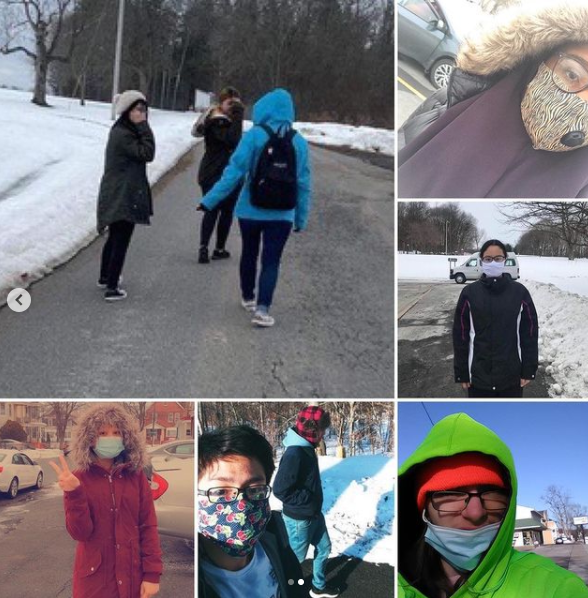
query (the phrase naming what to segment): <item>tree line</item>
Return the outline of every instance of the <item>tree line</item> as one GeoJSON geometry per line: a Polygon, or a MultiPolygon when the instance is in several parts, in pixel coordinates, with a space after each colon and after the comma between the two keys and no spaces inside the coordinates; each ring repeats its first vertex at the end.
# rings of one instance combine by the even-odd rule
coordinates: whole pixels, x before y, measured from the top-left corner
{"type": "MultiPolygon", "coordinates": [[[[145,93],[153,106],[169,109],[187,110],[192,103],[195,89],[214,91],[226,85],[236,86],[249,104],[268,90],[280,86],[292,90],[300,119],[332,121],[393,127],[394,8],[392,0],[125,0],[125,13],[121,89],[135,88],[145,93]]],[[[12,24],[4,28],[13,32],[17,22],[25,27],[37,42],[36,58],[27,50],[38,66],[45,60],[44,68],[59,95],[104,101],[111,101],[118,3],[110,0],[0,0],[0,4],[10,5],[12,24]],[[39,7],[27,21],[31,4],[39,7]]],[[[0,47],[3,52],[25,51],[12,37],[0,47]]]]}
{"type": "MultiPolygon", "coordinates": [[[[338,446],[345,447],[347,454],[351,456],[363,452],[392,452],[394,448],[394,403],[379,401],[328,401],[314,403],[329,413],[331,421],[330,434],[336,436],[338,446]]],[[[237,425],[248,425],[256,429],[265,436],[276,452],[279,448],[289,428],[294,426],[298,412],[307,406],[308,402],[254,402],[221,401],[217,402],[199,402],[198,407],[199,434],[217,429],[237,425]]]]}
{"type": "Polygon", "coordinates": [[[398,249],[405,252],[462,254],[470,252],[478,248],[484,240],[485,232],[478,227],[476,219],[470,214],[454,203],[434,204],[423,202],[400,202],[398,206],[398,249]]]}

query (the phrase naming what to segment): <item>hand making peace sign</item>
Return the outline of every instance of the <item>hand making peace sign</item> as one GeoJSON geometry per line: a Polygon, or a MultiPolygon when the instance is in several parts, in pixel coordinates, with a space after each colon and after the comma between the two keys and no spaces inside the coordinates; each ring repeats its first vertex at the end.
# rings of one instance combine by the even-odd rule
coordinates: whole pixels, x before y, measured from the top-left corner
{"type": "Polygon", "coordinates": [[[58,475],[58,483],[61,489],[65,492],[74,491],[80,484],[79,479],[71,472],[64,456],[59,454],[59,459],[61,463],[61,469],[55,462],[51,461],[49,463],[58,475]]]}

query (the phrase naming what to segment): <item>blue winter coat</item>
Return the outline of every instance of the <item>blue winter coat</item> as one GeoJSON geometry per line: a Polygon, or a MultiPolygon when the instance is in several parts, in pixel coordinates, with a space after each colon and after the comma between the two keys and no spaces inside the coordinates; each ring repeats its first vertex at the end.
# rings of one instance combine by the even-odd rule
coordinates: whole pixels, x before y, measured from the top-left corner
{"type": "MultiPolygon", "coordinates": [[[[213,209],[235,189],[243,179],[244,183],[234,212],[238,218],[257,220],[279,220],[292,222],[296,228],[302,230],[306,228],[310,204],[311,177],[307,142],[300,134],[296,134],[293,139],[297,163],[298,190],[297,207],[292,210],[271,210],[259,208],[252,205],[250,199],[250,181],[254,175],[259,156],[268,139],[267,133],[260,126],[255,126],[243,136],[221,178],[207,194],[199,202],[208,209],[213,209]]],[[[276,89],[263,96],[253,107],[253,125],[267,124],[273,131],[277,132],[282,128],[291,127],[295,119],[294,105],[290,93],[283,89],[276,89]]]]}

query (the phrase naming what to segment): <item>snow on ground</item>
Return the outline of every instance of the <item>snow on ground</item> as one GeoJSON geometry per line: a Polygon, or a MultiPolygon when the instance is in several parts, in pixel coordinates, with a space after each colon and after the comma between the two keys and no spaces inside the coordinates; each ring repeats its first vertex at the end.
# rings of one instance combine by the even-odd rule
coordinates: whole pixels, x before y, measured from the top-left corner
{"type": "MultiPolygon", "coordinates": [[[[74,255],[96,237],[95,223],[96,201],[103,166],[104,152],[111,124],[109,104],[90,102],[83,108],[77,100],[54,97],[47,99],[53,108],[44,110],[30,103],[31,93],[0,89],[0,128],[2,135],[0,146],[0,285],[0,296],[15,286],[25,287],[74,255]]],[[[155,134],[157,144],[155,161],[147,167],[149,179],[153,183],[174,166],[183,154],[198,142],[189,133],[197,114],[154,110],[150,110],[150,122],[155,134]]],[[[393,153],[394,131],[332,124],[295,123],[301,132],[311,140],[326,145],[343,145],[374,152],[393,153]]]]}
{"type": "Polygon", "coordinates": [[[33,460],[46,459],[58,459],[60,455],[64,455],[62,451],[58,449],[27,449],[22,451],[21,451],[33,460]]]}
{"type": "MultiPolygon", "coordinates": [[[[395,469],[393,457],[385,455],[362,455],[344,459],[328,456],[319,457],[324,499],[323,510],[332,544],[331,556],[345,554],[368,562],[393,564],[396,552],[392,534],[392,523],[394,511],[394,497],[395,469]]],[[[282,504],[273,494],[270,500],[273,509],[282,510],[282,504]]],[[[311,547],[309,557],[313,555],[311,547]]]]}
{"type": "Polygon", "coordinates": [[[357,127],[353,126],[329,123],[313,123],[297,122],[294,127],[302,133],[307,140],[321,145],[330,146],[348,147],[359,150],[384,154],[392,156],[394,152],[395,131],[364,126],[357,127]]]}
{"type": "MultiPolygon", "coordinates": [[[[540,366],[556,381],[549,388],[550,396],[565,398],[585,398],[588,394],[588,337],[586,323],[588,319],[588,259],[569,260],[564,258],[529,256],[519,256],[521,281],[529,290],[537,309],[539,320],[539,352],[540,366]]],[[[448,280],[449,266],[446,255],[428,255],[398,254],[399,279],[416,280],[448,280]]],[[[464,262],[467,257],[458,258],[458,264],[464,262]]]]}

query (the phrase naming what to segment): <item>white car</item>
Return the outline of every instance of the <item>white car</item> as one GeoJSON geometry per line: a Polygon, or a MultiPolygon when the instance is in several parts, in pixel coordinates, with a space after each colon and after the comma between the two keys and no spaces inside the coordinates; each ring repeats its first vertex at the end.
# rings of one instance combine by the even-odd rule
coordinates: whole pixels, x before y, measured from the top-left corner
{"type": "Polygon", "coordinates": [[[153,473],[151,483],[158,523],[158,529],[161,534],[171,536],[193,540],[195,533],[195,517],[194,510],[195,494],[194,471],[194,458],[177,458],[165,456],[158,458],[152,458],[153,473]]]}
{"type": "MultiPolygon", "coordinates": [[[[450,268],[450,279],[459,284],[463,284],[468,280],[478,280],[482,275],[482,266],[478,251],[469,257],[462,263],[458,266],[454,266],[450,268]]],[[[508,252],[504,265],[504,274],[509,275],[514,281],[520,278],[519,262],[516,254],[512,252],[508,252]]],[[[453,263],[457,260],[451,257],[453,263]]]]}
{"type": "Polygon", "coordinates": [[[41,467],[30,459],[27,455],[19,451],[6,449],[0,449],[0,492],[7,493],[9,498],[14,499],[21,488],[34,487],[40,489],[43,484],[43,473],[41,467]]]}

